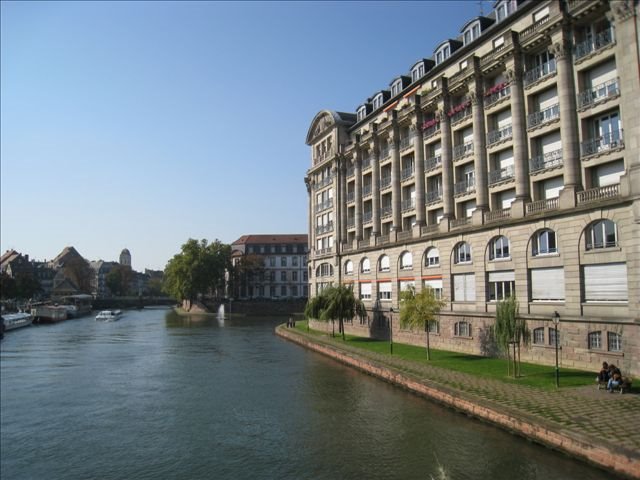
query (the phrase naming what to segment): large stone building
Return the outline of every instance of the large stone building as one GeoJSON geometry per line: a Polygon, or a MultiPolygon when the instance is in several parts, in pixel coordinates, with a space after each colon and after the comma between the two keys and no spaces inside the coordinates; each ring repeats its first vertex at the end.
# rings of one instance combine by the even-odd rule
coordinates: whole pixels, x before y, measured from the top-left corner
{"type": "MultiPolygon", "coordinates": [[[[350,327],[368,332],[374,322],[386,326],[399,309],[398,293],[409,285],[433,287],[447,302],[430,339],[438,348],[477,353],[486,350],[497,301],[514,294],[533,334],[525,359],[542,363],[554,363],[556,332],[552,318],[559,314],[558,337],[561,365],[595,369],[604,360],[620,365],[625,372],[640,375],[640,108],[638,1],[567,0],[557,1],[497,1],[490,15],[467,20],[456,39],[446,39],[435,48],[432,58],[421,60],[358,107],[355,114],[321,110],[312,121],[306,141],[311,148],[311,165],[305,180],[309,191],[310,285],[312,296],[331,283],[350,283],[372,313],[367,323],[350,327]]],[[[423,344],[425,333],[396,330],[394,338],[423,344]]]]}
{"type": "Polygon", "coordinates": [[[308,251],[308,238],[306,234],[256,234],[243,236],[231,244],[232,253],[231,257],[234,268],[238,273],[234,292],[227,293],[232,297],[242,299],[293,299],[306,298],[308,294],[307,257],[308,251]]]}

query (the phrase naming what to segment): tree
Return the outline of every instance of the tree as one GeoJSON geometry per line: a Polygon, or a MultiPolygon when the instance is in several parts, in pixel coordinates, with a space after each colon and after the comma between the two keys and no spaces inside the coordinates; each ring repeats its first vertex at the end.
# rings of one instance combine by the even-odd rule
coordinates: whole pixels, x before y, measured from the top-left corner
{"type": "Polygon", "coordinates": [[[519,317],[519,305],[515,297],[509,296],[497,304],[496,311],[496,318],[494,328],[494,334],[498,347],[507,357],[507,374],[510,375],[512,370],[514,378],[520,375],[520,350],[521,344],[528,345],[530,340],[530,333],[525,320],[519,317]],[[511,357],[511,349],[513,349],[513,360],[511,357]],[[511,368],[513,361],[513,369],[511,368]]]}
{"type": "Polygon", "coordinates": [[[37,278],[31,273],[24,272],[17,275],[15,279],[16,295],[17,298],[26,299],[33,298],[35,294],[36,294],[42,291],[42,288],[37,278]]]}
{"type": "Polygon", "coordinates": [[[65,261],[63,268],[65,277],[67,277],[75,283],[80,291],[84,293],[91,293],[91,278],[93,273],[88,262],[81,257],[72,257],[65,261]]]}
{"type": "Polygon", "coordinates": [[[129,292],[132,278],[133,278],[133,273],[130,267],[122,265],[116,265],[106,276],[105,282],[112,294],[116,296],[124,296],[129,292]]]}
{"type": "Polygon", "coordinates": [[[5,272],[0,273],[0,297],[3,299],[12,299],[16,298],[17,289],[15,279],[5,272]]]}
{"type": "Polygon", "coordinates": [[[259,255],[251,254],[241,256],[233,267],[231,273],[231,282],[230,295],[233,296],[238,297],[242,296],[242,292],[252,280],[260,276],[265,270],[264,259],[259,255]]]}
{"type": "Polygon", "coordinates": [[[430,347],[429,326],[435,321],[438,314],[445,304],[444,301],[436,297],[435,290],[429,287],[424,287],[417,295],[414,287],[410,287],[401,293],[400,324],[405,328],[415,329],[419,327],[426,331],[426,339],[427,359],[430,360],[430,347]]]}
{"type": "Polygon", "coordinates": [[[305,309],[305,315],[307,319],[314,318],[323,321],[332,321],[332,336],[335,336],[335,326],[334,321],[337,319],[339,323],[339,331],[342,335],[343,341],[345,338],[344,321],[354,318],[356,315],[363,319],[366,314],[366,310],[362,301],[356,298],[351,288],[345,285],[331,286],[324,289],[321,294],[309,300],[305,309]]]}
{"type": "Polygon", "coordinates": [[[211,294],[219,296],[224,287],[225,271],[231,268],[230,261],[230,246],[222,243],[218,239],[209,244],[205,238],[200,241],[189,239],[181,248],[181,252],[173,257],[168,263],[165,269],[163,287],[165,292],[180,300],[193,300],[199,295],[206,295],[211,294]]]}

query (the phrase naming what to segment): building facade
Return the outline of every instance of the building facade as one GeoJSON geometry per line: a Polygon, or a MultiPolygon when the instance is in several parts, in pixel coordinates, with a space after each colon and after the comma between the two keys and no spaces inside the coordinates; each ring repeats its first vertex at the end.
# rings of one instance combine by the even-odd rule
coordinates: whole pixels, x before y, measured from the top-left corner
{"type": "Polygon", "coordinates": [[[557,338],[562,366],[594,369],[605,360],[634,375],[640,374],[640,104],[638,2],[593,0],[496,1],[492,14],[467,21],[457,38],[442,41],[429,59],[423,59],[357,108],[355,114],[321,110],[313,120],[305,142],[311,147],[311,166],[305,179],[309,195],[309,292],[313,296],[330,283],[350,283],[371,312],[367,325],[350,327],[368,329],[372,320],[394,325],[394,338],[424,344],[424,333],[395,331],[399,322],[389,322],[399,307],[399,292],[410,285],[433,288],[447,301],[431,338],[436,347],[479,354],[487,351],[497,302],[514,294],[532,333],[532,343],[525,353],[526,360],[553,364],[557,338]],[[560,319],[557,331],[552,319],[556,312],[560,319]]]}
{"type": "Polygon", "coordinates": [[[234,284],[235,291],[227,294],[236,299],[293,299],[306,298],[308,294],[307,257],[308,253],[308,238],[306,234],[286,234],[264,235],[244,235],[231,244],[232,254],[232,264],[237,275],[234,284]]]}

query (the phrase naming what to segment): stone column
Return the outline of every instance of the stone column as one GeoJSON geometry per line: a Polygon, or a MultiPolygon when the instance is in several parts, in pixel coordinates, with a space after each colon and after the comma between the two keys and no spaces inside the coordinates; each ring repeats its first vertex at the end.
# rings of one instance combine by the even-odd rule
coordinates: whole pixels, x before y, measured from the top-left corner
{"type": "Polygon", "coordinates": [[[314,185],[315,183],[312,176],[305,176],[305,183],[309,197],[308,218],[309,246],[309,251],[313,252],[315,248],[314,214],[315,208],[315,200],[314,185]]]}
{"type": "Polygon", "coordinates": [[[389,145],[390,145],[392,162],[391,167],[392,204],[392,222],[391,231],[397,231],[401,230],[402,223],[401,220],[401,204],[400,169],[400,156],[399,141],[400,143],[399,129],[397,121],[397,114],[394,110],[392,113],[392,127],[389,145]]]}
{"type": "Polygon", "coordinates": [[[454,185],[452,145],[450,118],[446,113],[450,107],[450,100],[447,93],[443,98],[442,104],[440,106],[440,111],[436,113],[440,119],[441,137],[442,176],[443,208],[443,219],[450,220],[454,218],[454,185]]]}
{"type": "Polygon", "coordinates": [[[556,38],[550,48],[556,60],[557,76],[557,86],[560,115],[560,128],[562,151],[564,187],[560,194],[559,204],[561,208],[571,208],[576,206],[576,192],[582,190],[579,139],[575,82],[574,81],[572,51],[568,26],[565,26],[560,33],[560,37],[556,38]]]}
{"type": "Polygon", "coordinates": [[[340,193],[338,200],[334,200],[334,211],[336,212],[334,221],[338,225],[334,224],[334,231],[339,232],[339,237],[340,253],[343,249],[343,242],[346,242],[347,236],[347,179],[347,170],[352,161],[348,158],[343,156],[340,159],[339,177],[340,193]]]}
{"type": "Polygon", "coordinates": [[[333,205],[326,213],[333,212],[334,229],[331,233],[334,240],[334,250],[336,254],[339,253],[340,248],[339,248],[341,240],[340,235],[340,231],[337,227],[338,221],[338,207],[341,201],[341,185],[344,180],[344,175],[342,171],[344,157],[341,155],[335,157],[331,170],[332,175],[333,205]]]}
{"type": "Polygon", "coordinates": [[[380,170],[379,162],[380,150],[380,140],[374,130],[374,136],[372,162],[372,237],[376,237],[380,235],[380,170]]]}
{"type": "Polygon", "coordinates": [[[426,226],[425,192],[425,176],[424,153],[424,135],[421,127],[423,120],[422,110],[420,107],[420,96],[416,95],[415,108],[415,119],[413,124],[414,136],[413,140],[414,144],[415,172],[416,224],[419,227],[426,226]]]}
{"type": "Polygon", "coordinates": [[[526,130],[525,107],[523,81],[523,70],[520,51],[516,50],[511,68],[505,73],[510,84],[511,100],[512,137],[516,194],[516,197],[511,207],[511,218],[519,218],[525,216],[525,204],[531,201],[530,195],[529,178],[527,137],[526,130]]]}
{"type": "Polygon", "coordinates": [[[362,151],[359,147],[356,152],[356,158],[354,163],[355,185],[354,193],[355,205],[355,213],[354,220],[356,231],[355,235],[356,241],[362,240],[362,234],[363,230],[362,221],[362,173],[361,169],[362,151]]]}
{"type": "Polygon", "coordinates": [[[469,91],[469,95],[472,105],[473,129],[474,153],[474,166],[476,197],[476,211],[483,212],[489,210],[488,179],[488,171],[486,147],[486,131],[482,92],[483,88],[482,78],[478,77],[475,78],[475,84],[473,89],[469,91]]]}

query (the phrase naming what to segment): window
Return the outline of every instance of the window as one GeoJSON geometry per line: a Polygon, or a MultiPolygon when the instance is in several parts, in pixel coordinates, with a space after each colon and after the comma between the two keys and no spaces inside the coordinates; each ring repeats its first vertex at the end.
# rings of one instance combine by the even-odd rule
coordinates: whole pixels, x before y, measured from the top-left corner
{"type": "Polygon", "coordinates": [[[563,267],[555,267],[551,268],[546,268],[530,269],[531,301],[565,301],[565,280],[563,267]]]}
{"type": "Polygon", "coordinates": [[[532,255],[535,256],[552,254],[558,252],[556,241],[556,235],[554,231],[549,229],[545,229],[540,231],[535,234],[532,243],[532,255]]]}
{"type": "Polygon", "coordinates": [[[271,271],[270,274],[270,280],[271,282],[275,282],[276,280],[276,273],[275,271],[271,271]]]}
{"type": "Polygon", "coordinates": [[[471,248],[469,244],[465,242],[461,242],[455,247],[454,252],[454,263],[458,264],[461,263],[471,263],[471,248]]]}
{"type": "Polygon", "coordinates": [[[470,25],[466,28],[463,33],[463,41],[464,45],[467,45],[480,36],[480,25],[478,21],[477,21],[470,25]]]}
{"type": "Polygon", "coordinates": [[[403,280],[399,282],[399,288],[401,292],[408,291],[406,290],[412,289],[415,293],[415,281],[413,280],[403,280]]]}
{"type": "Polygon", "coordinates": [[[434,296],[438,299],[442,299],[443,286],[443,282],[441,277],[437,278],[427,279],[423,280],[423,289],[427,288],[431,288],[434,292],[434,296]]]}
{"type": "Polygon", "coordinates": [[[454,328],[454,336],[463,337],[471,337],[471,326],[468,322],[464,321],[459,322],[455,323],[454,328]]]}
{"type": "Polygon", "coordinates": [[[287,273],[286,271],[282,271],[281,274],[281,281],[286,282],[287,278],[287,273]]]}
{"type": "Polygon", "coordinates": [[[287,296],[287,287],[285,286],[281,286],[281,296],[287,296]]]}
{"type": "Polygon", "coordinates": [[[421,63],[413,68],[411,73],[412,77],[412,82],[415,82],[421,78],[424,74],[425,73],[424,64],[421,63]]]}
{"type": "Polygon", "coordinates": [[[276,288],[275,286],[271,286],[270,289],[270,297],[276,297],[276,288]]]}
{"type": "Polygon", "coordinates": [[[549,16],[549,8],[548,6],[538,11],[533,14],[533,21],[536,22],[544,18],[549,16]]]}
{"type": "Polygon", "coordinates": [[[276,265],[276,258],[274,257],[269,257],[270,266],[273,267],[277,266],[276,265]]]}
{"type": "Polygon", "coordinates": [[[436,65],[440,64],[448,58],[449,58],[451,50],[450,46],[448,42],[442,46],[436,51],[436,56],[435,54],[436,59],[435,61],[436,65]]]}
{"type": "Polygon", "coordinates": [[[593,332],[588,333],[588,348],[591,349],[598,349],[596,350],[602,349],[602,336],[601,331],[597,331],[593,332]]]}
{"type": "Polygon", "coordinates": [[[605,219],[597,221],[587,227],[585,238],[586,242],[586,249],[588,250],[612,247],[617,246],[617,239],[616,224],[610,220],[605,219]]]}
{"type": "Polygon", "coordinates": [[[427,251],[427,254],[425,258],[425,266],[428,267],[435,267],[439,266],[439,251],[437,248],[433,247],[427,251]]]}
{"type": "Polygon", "coordinates": [[[391,282],[381,282],[379,283],[378,284],[378,299],[380,300],[387,301],[391,301],[392,299],[392,286],[391,282]]]}
{"type": "Polygon", "coordinates": [[[381,92],[374,97],[373,104],[373,108],[376,109],[380,108],[382,106],[383,102],[383,96],[381,92]]]}
{"type": "Polygon", "coordinates": [[[308,281],[308,273],[305,269],[305,271],[303,271],[303,281],[306,282],[308,281]]]}
{"type": "Polygon", "coordinates": [[[466,274],[459,274],[453,275],[453,300],[458,302],[463,301],[475,301],[475,273],[468,273],[466,274]]]}
{"type": "Polygon", "coordinates": [[[411,269],[413,268],[412,261],[412,256],[411,252],[405,252],[401,255],[400,262],[400,268],[403,269],[411,269]]]}
{"type": "Polygon", "coordinates": [[[360,283],[360,299],[365,300],[370,300],[371,298],[371,294],[372,290],[371,287],[371,283],[360,283]]]}
{"type": "Polygon", "coordinates": [[[554,346],[556,345],[556,339],[559,346],[561,342],[560,332],[559,332],[554,328],[549,328],[548,333],[549,331],[549,345],[554,346]],[[557,333],[557,338],[556,336],[557,333]]]}
{"type": "MultiPolygon", "coordinates": [[[[297,285],[293,285],[292,287],[291,285],[291,296],[296,297],[298,296],[298,287],[297,285]]],[[[294,273],[296,273],[295,271],[294,273]]]]}
{"type": "Polygon", "coordinates": [[[439,334],[439,321],[435,320],[432,320],[427,322],[426,329],[427,329],[429,333],[438,334],[439,334]]]}
{"type": "Polygon", "coordinates": [[[626,263],[611,263],[607,264],[584,265],[583,269],[584,291],[584,302],[626,302],[628,298],[627,272],[626,263]]]}
{"type": "Polygon", "coordinates": [[[353,274],[353,263],[351,260],[347,260],[345,263],[344,270],[345,275],[349,275],[353,274]]]}
{"type": "Polygon", "coordinates": [[[488,272],[487,299],[489,301],[499,301],[515,294],[515,276],[514,271],[502,271],[498,272],[488,272]]]}
{"type": "Polygon", "coordinates": [[[298,280],[298,272],[296,271],[292,271],[292,281],[297,282],[298,280]]]}
{"type": "Polygon", "coordinates": [[[501,259],[505,259],[510,258],[509,244],[509,240],[504,236],[500,236],[495,238],[491,243],[489,256],[490,260],[501,259]]]}
{"type": "Polygon", "coordinates": [[[357,119],[358,121],[363,120],[366,116],[366,108],[365,106],[361,106],[357,111],[357,119]]]}
{"type": "Polygon", "coordinates": [[[287,265],[287,257],[281,257],[281,265],[282,267],[286,267],[287,265]]]}
{"type": "Polygon", "coordinates": [[[292,266],[297,267],[298,265],[298,258],[299,257],[295,256],[293,257],[292,258],[292,266]]]}
{"type": "Polygon", "coordinates": [[[379,271],[382,272],[389,272],[390,270],[390,263],[389,258],[387,255],[383,255],[380,257],[379,264],[379,271]]]}
{"type": "Polygon", "coordinates": [[[618,334],[614,332],[607,332],[608,344],[608,350],[611,351],[618,351],[616,352],[622,351],[622,335],[618,334]]]}
{"type": "Polygon", "coordinates": [[[362,261],[361,264],[361,272],[364,273],[370,273],[370,263],[369,259],[365,257],[362,261]]]}
{"type": "Polygon", "coordinates": [[[333,267],[331,264],[327,263],[323,263],[317,267],[316,273],[316,277],[332,276],[333,274],[333,267]]]}
{"type": "Polygon", "coordinates": [[[533,330],[533,344],[542,345],[544,344],[544,327],[540,327],[533,330]]]}

